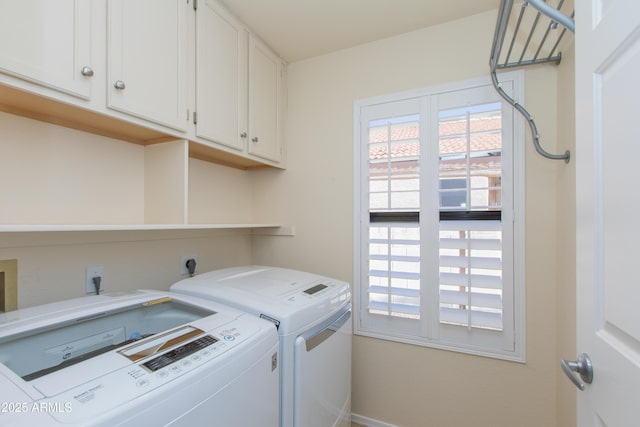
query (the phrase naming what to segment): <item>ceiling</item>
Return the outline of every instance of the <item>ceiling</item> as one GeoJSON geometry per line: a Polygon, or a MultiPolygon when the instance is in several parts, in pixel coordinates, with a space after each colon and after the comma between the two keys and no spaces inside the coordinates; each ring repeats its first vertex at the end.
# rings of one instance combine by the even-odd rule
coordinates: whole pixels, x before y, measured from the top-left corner
{"type": "Polygon", "coordinates": [[[292,62],[392,36],[499,8],[499,0],[222,0],[229,9],[287,61],[292,62]]]}

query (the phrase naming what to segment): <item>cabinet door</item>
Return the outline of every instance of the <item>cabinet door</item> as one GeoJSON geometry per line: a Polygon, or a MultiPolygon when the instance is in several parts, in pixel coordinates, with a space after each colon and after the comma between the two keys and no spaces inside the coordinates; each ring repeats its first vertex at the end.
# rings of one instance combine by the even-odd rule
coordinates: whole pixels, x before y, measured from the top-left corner
{"type": "Polygon", "coordinates": [[[254,155],[273,161],[279,162],[281,158],[283,107],[283,91],[284,67],[279,57],[272,52],[265,44],[255,37],[250,37],[250,53],[249,66],[250,70],[249,91],[249,134],[250,138],[248,152],[254,155]]]}
{"type": "Polygon", "coordinates": [[[110,0],[108,4],[108,107],[182,131],[186,129],[187,113],[187,3],[182,0],[110,0]]]}
{"type": "Polygon", "coordinates": [[[243,25],[239,22],[215,1],[207,0],[199,4],[196,16],[197,37],[196,42],[196,61],[197,65],[196,82],[196,103],[197,119],[196,130],[197,136],[205,139],[244,151],[247,138],[247,88],[248,32],[243,25]]]}
{"type": "Polygon", "coordinates": [[[0,71],[66,93],[85,99],[90,98],[91,56],[91,2],[82,0],[32,0],[26,1],[0,0],[0,71]]]}

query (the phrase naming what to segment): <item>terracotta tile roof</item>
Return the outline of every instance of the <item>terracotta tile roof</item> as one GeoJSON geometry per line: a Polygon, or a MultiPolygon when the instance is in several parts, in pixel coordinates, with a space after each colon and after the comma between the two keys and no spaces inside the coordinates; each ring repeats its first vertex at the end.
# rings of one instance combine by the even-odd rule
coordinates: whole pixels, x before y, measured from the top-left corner
{"type": "MultiPolygon", "coordinates": [[[[501,149],[501,118],[482,118],[470,120],[471,140],[471,151],[495,151],[501,149]]],[[[391,143],[391,158],[414,157],[419,155],[419,128],[418,123],[396,127],[392,127],[390,137],[391,143]]],[[[466,149],[466,121],[453,121],[441,122],[439,131],[440,139],[440,155],[459,153],[464,153],[466,149]],[[463,136],[457,138],[458,134],[463,136]]],[[[369,134],[369,141],[370,145],[369,154],[371,160],[387,158],[387,127],[371,128],[369,134]]]]}
{"type": "MultiPolygon", "coordinates": [[[[391,141],[398,141],[415,139],[419,138],[419,127],[417,123],[413,123],[411,126],[392,127],[391,132],[391,141]]],[[[369,132],[369,142],[374,143],[387,142],[387,127],[377,127],[375,128],[371,128],[369,132]]]]}
{"type": "MultiPolygon", "coordinates": [[[[501,133],[482,133],[484,134],[471,135],[470,148],[472,152],[479,151],[496,151],[501,149],[501,133]]],[[[440,138],[440,154],[442,155],[460,153],[465,153],[467,148],[466,146],[467,142],[466,138],[440,138]]]]}
{"type": "MultiPolygon", "coordinates": [[[[501,121],[501,117],[491,117],[487,118],[470,119],[470,128],[471,132],[476,132],[495,131],[500,130],[502,126],[501,121]]],[[[466,132],[466,121],[462,120],[456,120],[454,121],[441,122],[439,131],[441,136],[455,134],[462,134],[466,132]]]]}
{"type": "MultiPolygon", "coordinates": [[[[403,162],[379,163],[373,163],[369,165],[369,173],[372,177],[377,175],[386,177],[389,172],[392,175],[414,175],[418,173],[418,164],[417,160],[408,160],[403,162]],[[386,168],[390,167],[390,171],[386,168]]],[[[488,176],[501,176],[501,168],[502,164],[500,155],[488,157],[472,158],[469,163],[469,168],[473,176],[474,171],[482,172],[479,175],[488,176]]],[[[467,166],[466,159],[459,159],[455,160],[440,161],[440,169],[439,176],[444,177],[465,176],[467,166]]]]}
{"type": "MultiPolygon", "coordinates": [[[[394,144],[392,147],[391,158],[408,157],[415,157],[419,155],[419,142],[412,142],[410,143],[398,144],[394,144]]],[[[371,160],[378,159],[383,159],[388,157],[387,152],[387,145],[379,145],[370,147],[369,156],[371,160]]]]}

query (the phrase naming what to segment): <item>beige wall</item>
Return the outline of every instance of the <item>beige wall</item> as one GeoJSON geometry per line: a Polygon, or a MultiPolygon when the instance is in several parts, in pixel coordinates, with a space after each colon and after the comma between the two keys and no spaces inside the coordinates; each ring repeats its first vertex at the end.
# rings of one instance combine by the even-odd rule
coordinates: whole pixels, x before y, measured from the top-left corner
{"type": "MultiPolygon", "coordinates": [[[[145,147],[139,146],[0,112],[0,152],[3,156],[0,171],[0,224],[142,224],[145,217],[145,191],[170,191],[176,194],[168,202],[184,206],[184,190],[179,187],[184,180],[189,180],[189,210],[192,222],[217,223],[249,223],[253,216],[250,175],[245,172],[192,159],[188,162],[189,174],[177,160],[178,174],[161,167],[168,185],[164,189],[145,174],[145,147]]],[[[199,272],[227,266],[251,263],[251,235],[245,231],[170,230],[166,231],[68,232],[0,232],[0,259],[18,259],[18,308],[84,295],[85,269],[87,265],[102,265],[104,269],[103,286],[110,291],[144,288],[166,289],[180,278],[182,256],[197,255],[199,272]]],[[[172,147],[171,154],[179,154],[181,141],[172,147]]],[[[182,217],[182,206],[171,217],[182,217]]],[[[167,215],[161,208],[157,213],[162,217],[167,215]]]]}
{"type": "Polygon", "coordinates": [[[250,263],[251,236],[245,233],[214,231],[191,231],[46,232],[30,233],[0,233],[0,259],[18,259],[18,307],[22,308],[65,299],[84,296],[85,267],[89,265],[102,265],[104,269],[103,285],[107,291],[120,291],[144,288],[167,290],[171,284],[185,277],[180,275],[182,255],[197,255],[199,272],[223,267],[250,263]]]}
{"type": "MultiPolygon", "coordinates": [[[[255,171],[254,201],[259,221],[281,221],[295,226],[296,237],[256,237],[253,248],[253,259],[257,262],[305,269],[353,281],[353,101],[368,97],[488,75],[488,60],[496,14],[492,12],[291,64],[288,71],[288,171],[255,171]]],[[[527,135],[526,162],[526,275],[527,281],[526,364],[515,363],[355,336],[353,351],[353,411],[360,415],[403,426],[547,427],[568,425],[557,423],[558,414],[556,381],[558,351],[556,282],[558,278],[556,213],[559,202],[565,208],[564,196],[572,191],[569,185],[558,195],[556,180],[561,166],[536,154],[527,135]]],[[[544,147],[556,152],[556,67],[543,66],[526,70],[526,105],[535,116],[544,147]]]]}
{"type": "Polygon", "coordinates": [[[112,223],[142,223],[144,215],[144,147],[60,127],[5,113],[0,113],[0,151],[3,160],[0,169],[0,224],[112,223]]]}
{"type": "MultiPolygon", "coordinates": [[[[557,323],[557,360],[564,359],[574,360],[577,355],[576,343],[576,239],[575,160],[567,164],[557,164],[557,230],[558,234],[557,245],[558,262],[557,277],[557,307],[556,311],[557,323]]],[[[558,146],[570,150],[575,157],[575,81],[574,68],[575,62],[573,46],[563,52],[562,63],[558,71],[558,146]]],[[[557,368],[557,426],[576,426],[576,387],[567,379],[558,363],[557,368]]]]}

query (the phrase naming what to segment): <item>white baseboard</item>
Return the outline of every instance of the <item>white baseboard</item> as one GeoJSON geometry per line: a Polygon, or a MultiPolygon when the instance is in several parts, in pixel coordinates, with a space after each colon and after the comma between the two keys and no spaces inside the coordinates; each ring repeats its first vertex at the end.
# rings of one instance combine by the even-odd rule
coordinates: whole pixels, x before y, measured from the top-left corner
{"type": "Polygon", "coordinates": [[[357,414],[353,413],[351,415],[351,421],[358,424],[368,427],[398,427],[398,426],[370,418],[357,414]]]}

